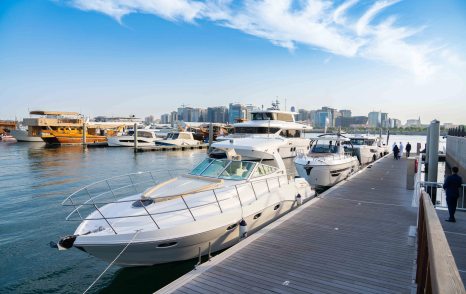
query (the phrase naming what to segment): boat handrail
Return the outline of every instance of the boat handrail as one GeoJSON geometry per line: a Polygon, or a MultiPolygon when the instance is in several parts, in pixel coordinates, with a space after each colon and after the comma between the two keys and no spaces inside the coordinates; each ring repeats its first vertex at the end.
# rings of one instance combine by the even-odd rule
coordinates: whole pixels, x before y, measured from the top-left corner
{"type": "MultiPolygon", "coordinates": [[[[165,172],[169,174],[171,176],[170,170],[171,171],[189,171],[189,169],[173,169],[169,170],[164,170],[148,171],[142,172],[142,171],[120,175],[115,176],[111,177],[91,183],[82,187],[71,194],[63,200],[61,204],[63,205],[75,195],[93,186],[106,182],[120,178],[129,177],[133,175],[137,175],[150,174],[152,178],[153,176],[152,172],[153,173],[160,172],[165,172]]],[[[132,184],[128,186],[130,186],[134,185],[132,184]]],[[[120,187],[118,188],[122,188],[124,187],[120,187]]]]}
{"type": "MultiPolygon", "coordinates": [[[[107,191],[98,195],[93,197],[89,195],[89,199],[83,203],[74,203],[72,200],[71,203],[62,203],[63,206],[74,206],[73,210],[65,219],[69,221],[100,220],[105,220],[114,233],[118,234],[114,227],[110,224],[109,220],[114,219],[118,219],[132,217],[141,217],[148,216],[153,222],[158,229],[160,229],[159,225],[153,217],[153,216],[175,212],[184,211],[188,211],[195,222],[196,218],[192,210],[196,208],[215,204],[219,207],[219,212],[224,213],[220,203],[238,197],[239,207],[243,208],[244,204],[239,192],[241,187],[250,186],[256,200],[259,199],[254,186],[256,184],[262,182],[266,182],[266,191],[271,191],[270,182],[275,180],[279,184],[275,187],[281,187],[283,184],[280,179],[286,177],[286,183],[295,182],[295,178],[286,174],[282,174],[276,176],[263,179],[259,179],[246,182],[226,187],[215,188],[202,191],[202,193],[212,192],[213,200],[208,202],[193,206],[188,204],[185,197],[194,193],[182,193],[174,195],[158,197],[154,200],[168,199],[166,200],[180,199],[184,202],[184,207],[180,209],[156,212],[150,213],[142,202],[147,200],[142,198],[123,200],[118,200],[102,202],[94,202],[95,199],[107,193],[112,193],[112,191],[107,191]],[[137,214],[109,217],[104,216],[97,205],[115,204],[120,203],[135,202],[140,201],[144,210],[141,214],[137,214]],[[95,208],[95,211],[98,211],[101,217],[95,218],[96,217],[90,218],[87,217],[83,218],[79,210],[85,206],[90,206],[95,208]],[[218,200],[217,193],[220,192],[230,192],[233,191],[233,195],[218,200]],[[71,217],[77,213],[80,219],[72,219],[71,217]]],[[[99,181],[99,183],[106,182],[104,181],[99,181]]],[[[139,173],[131,173],[135,175],[139,173]]],[[[126,197],[131,195],[121,196],[126,197]]],[[[82,188],[81,191],[86,188],[82,188]]],[[[138,195],[139,193],[132,195],[138,195]]],[[[67,199],[71,199],[69,196],[67,199]]]]}

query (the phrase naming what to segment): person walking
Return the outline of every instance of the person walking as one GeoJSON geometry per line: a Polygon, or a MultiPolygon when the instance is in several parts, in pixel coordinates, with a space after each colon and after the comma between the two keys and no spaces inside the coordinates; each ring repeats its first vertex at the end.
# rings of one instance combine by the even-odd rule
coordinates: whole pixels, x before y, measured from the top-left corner
{"type": "Polygon", "coordinates": [[[399,149],[397,145],[396,146],[396,142],[393,148],[394,158],[394,159],[398,160],[399,158],[399,149]]]}
{"type": "Polygon", "coordinates": [[[462,184],[462,178],[458,175],[458,171],[459,171],[458,167],[453,167],[452,170],[453,174],[447,177],[444,182],[443,187],[446,192],[446,198],[449,214],[449,219],[446,219],[447,222],[456,222],[454,215],[456,211],[457,202],[460,194],[459,190],[462,184]]]}
{"type": "Polygon", "coordinates": [[[402,158],[403,154],[403,151],[404,147],[402,142],[400,142],[399,149],[399,158],[402,158]]]}
{"type": "Polygon", "coordinates": [[[408,142],[406,146],[406,156],[407,158],[410,157],[411,146],[412,145],[408,142]]]}

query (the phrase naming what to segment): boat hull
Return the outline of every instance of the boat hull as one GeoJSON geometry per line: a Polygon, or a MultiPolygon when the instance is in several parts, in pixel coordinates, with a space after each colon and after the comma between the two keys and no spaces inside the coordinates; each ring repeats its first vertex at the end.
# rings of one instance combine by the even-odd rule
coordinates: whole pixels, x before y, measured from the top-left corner
{"type": "Polygon", "coordinates": [[[359,161],[354,157],[346,162],[341,163],[333,165],[314,165],[310,164],[306,165],[296,163],[296,168],[299,175],[307,180],[311,186],[317,188],[317,189],[328,188],[347,178],[350,175],[359,169],[359,161]]]}
{"type": "MultiPolygon", "coordinates": [[[[61,136],[57,135],[59,136],[43,136],[42,138],[47,144],[52,145],[72,145],[83,144],[83,140],[81,136],[61,136]]],[[[107,141],[106,137],[104,136],[87,136],[86,139],[85,143],[87,144],[100,143],[106,143],[107,141]]]]}
{"type": "MultiPolygon", "coordinates": [[[[128,138],[123,138],[115,136],[116,137],[109,137],[107,138],[107,142],[109,147],[134,147],[134,139],[132,140],[128,138]]],[[[155,140],[150,140],[144,141],[140,139],[138,139],[138,147],[155,146],[155,140]]]]}
{"type": "Polygon", "coordinates": [[[43,142],[42,138],[39,136],[29,136],[27,131],[23,130],[13,130],[12,129],[11,134],[18,142],[43,142]]]}
{"type": "MultiPolygon", "coordinates": [[[[201,255],[205,255],[209,253],[209,246],[212,253],[228,248],[239,242],[240,238],[239,225],[231,230],[226,230],[230,225],[224,225],[212,230],[175,239],[169,239],[150,242],[136,242],[131,244],[117,260],[115,263],[121,266],[149,266],[157,264],[193,259],[199,257],[199,250],[201,250],[201,255]],[[177,246],[165,248],[158,248],[157,245],[170,242],[177,242],[177,246]]],[[[261,216],[255,220],[256,213],[243,217],[248,225],[248,234],[252,234],[263,227],[297,207],[296,201],[282,201],[279,208],[275,210],[277,203],[270,205],[261,211],[261,216]]],[[[126,244],[106,245],[79,244],[74,246],[107,262],[113,261],[118,254],[123,250],[126,244]]]]}

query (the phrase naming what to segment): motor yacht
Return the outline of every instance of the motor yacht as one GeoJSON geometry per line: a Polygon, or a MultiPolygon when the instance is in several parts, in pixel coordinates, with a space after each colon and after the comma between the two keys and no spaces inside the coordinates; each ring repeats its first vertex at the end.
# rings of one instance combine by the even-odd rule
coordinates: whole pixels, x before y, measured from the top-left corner
{"type": "Polygon", "coordinates": [[[272,107],[265,110],[255,110],[251,112],[251,119],[252,120],[233,124],[233,133],[226,136],[217,136],[217,141],[248,137],[263,138],[282,138],[282,144],[279,149],[279,152],[282,158],[296,157],[298,150],[304,151],[309,149],[310,140],[304,137],[304,132],[313,129],[309,126],[295,122],[295,117],[296,113],[280,110],[278,101],[272,104],[272,107]]]}
{"type": "MultiPolygon", "coordinates": [[[[221,250],[233,245],[246,236],[253,233],[313,197],[315,193],[307,182],[301,178],[290,177],[286,172],[285,165],[278,151],[281,141],[268,140],[267,148],[263,143],[250,146],[229,141],[214,143],[215,147],[224,150],[228,157],[224,159],[206,158],[188,173],[162,182],[155,181],[152,185],[139,191],[133,174],[129,188],[134,192],[119,198],[115,188],[105,192],[98,188],[98,194],[91,196],[93,185],[89,185],[77,191],[64,200],[63,204],[75,209],[67,216],[68,221],[76,215],[81,222],[74,234],[61,239],[57,246],[62,249],[75,247],[106,261],[111,262],[120,254],[115,263],[124,266],[145,266],[191,259],[203,255],[221,250]],[[256,152],[270,154],[275,159],[266,163],[259,161],[242,160],[243,151],[249,152],[252,147],[256,152]],[[87,207],[93,210],[87,217],[82,211],[87,207]],[[77,198],[81,191],[86,198],[85,202],[77,198]]],[[[110,184],[107,180],[96,183],[110,184]]]]}
{"type": "Polygon", "coordinates": [[[179,131],[181,132],[169,132],[165,140],[159,140],[155,142],[156,145],[175,146],[189,146],[200,145],[201,141],[195,139],[194,136],[193,132],[183,132],[179,131]]]}
{"type": "Polygon", "coordinates": [[[351,153],[346,151],[346,143],[350,140],[340,134],[324,134],[319,136],[316,140],[312,142],[311,149],[307,154],[303,153],[299,154],[294,160],[298,174],[309,182],[311,186],[320,189],[330,187],[343,180],[359,169],[359,162],[356,156],[351,153]]]}
{"type": "MultiPolygon", "coordinates": [[[[142,147],[145,146],[155,146],[155,142],[162,139],[157,137],[157,134],[155,130],[143,129],[137,129],[137,145],[142,147]]],[[[108,137],[107,140],[108,146],[113,147],[134,147],[134,131],[132,130],[125,134],[120,136],[116,136],[108,137]]]]}
{"type": "Polygon", "coordinates": [[[389,153],[388,148],[383,142],[381,137],[376,136],[364,135],[355,135],[350,137],[349,136],[350,141],[345,143],[348,151],[353,150],[359,161],[361,165],[366,165],[377,160],[378,159],[389,153]]]}

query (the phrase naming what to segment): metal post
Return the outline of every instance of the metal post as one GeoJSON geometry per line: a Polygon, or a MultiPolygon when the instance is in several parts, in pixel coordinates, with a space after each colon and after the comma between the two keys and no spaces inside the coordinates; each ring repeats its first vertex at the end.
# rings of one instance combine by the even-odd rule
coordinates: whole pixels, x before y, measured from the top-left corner
{"type": "Polygon", "coordinates": [[[194,221],[196,221],[196,220],[191,210],[187,204],[187,203],[184,198],[183,195],[180,195],[180,196],[184,203],[191,215],[194,221]]]}
{"type": "MultiPolygon", "coordinates": [[[[428,164],[429,162],[428,181],[431,182],[437,182],[438,164],[438,155],[440,127],[440,123],[437,119],[431,122],[429,140],[428,147],[429,151],[428,164]]],[[[431,199],[434,205],[436,204],[436,189],[432,189],[431,199]]]]}
{"type": "Polygon", "coordinates": [[[83,123],[82,132],[82,145],[85,146],[86,146],[86,141],[87,129],[86,122],[83,123]]]}
{"type": "Polygon", "coordinates": [[[254,194],[256,201],[258,199],[256,193],[255,188],[254,190],[253,182],[250,182],[250,184],[254,194]]]}
{"type": "Polygon", "coordinates": [[[137,129],[137,123],[134,123],[133,128],[134,132],[133,136],[134,140],[134,150],[136,153],[136,151],[138,147],[137,129]]]}
{"type": "Polygon", "coordinates": [[[212,190],[213,193],[216,200],[221,213],[223,213],[223,211],[219,202],[217,196],[215,192],[215,190],[212,190]]]}
{"type": "Polygon", "coordinates": [[[429,154],[429,150],[430,144],[429,139],[430,141],[430,135],[431,125],[429,125],[427,129],[427,135],[425,149],[425,157],[424,162],[425,170],[424,181],[428,181],[428,171],[429,165],[428,167],[429,154]]]}
{"type": "Polygon", "coordinates": [[[240,205],[242,208],[243,204],[242,206],[242,201],[241,201],[237,186],[235,184],[235,188],[239,202],[240,202],[240,205]]]}
{"type": "Polygon", "coordinates": [[[209,129],[208,146],[208,152],[210,152],[212,143],[213,141],[213,125],[211,121],[209,124],[209,129]]]}

